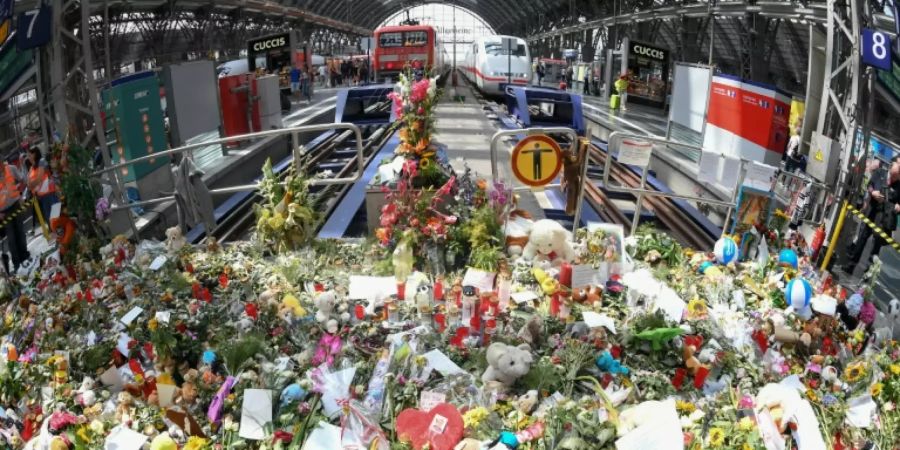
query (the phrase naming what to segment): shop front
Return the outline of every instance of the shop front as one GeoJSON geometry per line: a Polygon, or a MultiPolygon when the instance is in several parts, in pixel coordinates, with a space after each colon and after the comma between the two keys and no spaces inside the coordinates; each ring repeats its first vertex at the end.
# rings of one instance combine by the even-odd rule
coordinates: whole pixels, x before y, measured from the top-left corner
{"type": "Polygon", "coordinates": [[[669,51],[665,49],[640,42],[626,39],[623,45],[627,48],[626,68],[625,72],[629,78],[628,93],[628,102],[648,105],[663,108],[668,94],[669,74],[669,51]]]}

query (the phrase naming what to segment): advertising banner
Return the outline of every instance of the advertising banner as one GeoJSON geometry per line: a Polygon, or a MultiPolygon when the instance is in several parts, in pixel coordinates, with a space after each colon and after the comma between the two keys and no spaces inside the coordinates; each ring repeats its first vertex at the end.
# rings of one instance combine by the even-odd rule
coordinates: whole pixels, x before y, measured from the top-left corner
{"type": "Polygon", "coordinates": [[[785,150],[788,138],[788,122],[790,110],[790,98],[771,87],[761,84],[744,81],[736,77],[724,76],[714,76],[712,80],[704,148],[768,164],[777,164],[785,150]]]}

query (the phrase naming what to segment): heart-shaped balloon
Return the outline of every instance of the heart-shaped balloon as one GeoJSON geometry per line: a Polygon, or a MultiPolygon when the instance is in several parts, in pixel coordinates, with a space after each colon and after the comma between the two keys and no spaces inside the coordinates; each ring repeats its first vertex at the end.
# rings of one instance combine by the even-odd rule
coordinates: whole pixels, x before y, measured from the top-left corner
{"type": "Polygon", "coordinates": [[[416,409],[404,409],[396,418],[396,430],[400,441],[411,442],[413,450],[421,450],[427,443],[430,450],[452,450],[456,444],[460,442],[463,436],[464,424],[462,416],[454,405],[443,403],[437,405],[427,412],[416,409]]]}

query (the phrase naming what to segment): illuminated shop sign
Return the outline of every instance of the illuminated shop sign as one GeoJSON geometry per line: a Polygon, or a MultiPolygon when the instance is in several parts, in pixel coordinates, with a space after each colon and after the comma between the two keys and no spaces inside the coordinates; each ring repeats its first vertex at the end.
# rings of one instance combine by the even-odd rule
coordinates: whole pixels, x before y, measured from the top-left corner
{"type": "Polygon", "coordinates": [[[634,54],[662,61],[666,61],[666,52],[665,50],[649,46],[644,44],[638,43],[633,43],[631,46],[631,52],[634,54]]]}
{"type": "Polygon", "coordinates": [[[274,50],[278,50],[290,47],[290,37],[288,33],[280,35],[268,36],[263,38],[249,41],[248,44],[250,54],[256,54],[263,53],[274,50]]]}

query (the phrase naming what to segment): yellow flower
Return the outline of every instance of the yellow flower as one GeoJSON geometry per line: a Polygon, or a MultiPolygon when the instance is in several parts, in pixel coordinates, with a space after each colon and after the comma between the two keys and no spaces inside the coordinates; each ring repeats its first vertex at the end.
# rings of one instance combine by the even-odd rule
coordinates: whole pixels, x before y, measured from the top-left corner
{"type": "Polygon", "coordinates": [[[154,317],[149,320],[147,325],[149,330],[152,331],[156,331],[158,327],[158,320],[154,317]]]}
{"type": "Polygon", "coordinates": [[[742,447],[742,450],[754,450],[752,446],[750,444],[746,443],[744,443],[742,447]]]}
{"type": "Polygon", "coordinates": [[[896,364],[891,364],[889,367],[890,372],[894,375],[900,375],[900,365],[896,364]]]}
{"type": "Polygon", "coordinates": [[[710,446],[714,447],[718,447],[723,445],[725,440],[725,432],[722,428],[714,427],[709,430],[709,442],[710,446]]]}
{"type": "Polygon", "coordinates": [[[806,395],[810,401],[814,402],[818,402],[818,398],[817,394],[814,390],[810,389],[806,390],[806,395]]]}
{"type": "Polygon", "coordinates": [[[697,409],[693,403],[680,400],[676,400],[676,409],[680,412],[687,414],[694,412],[697,409]]]}
{"type": "Polygon", "coordinates": [[[193,436],[188,439],[182,450],[201,450],[207,446],[207,440],[196,436],[193,436]]]}
{"type": "Polygon", "coordinates": [[[707,307],[704,301],[700,299],[695,297],[694,299],[690,300],[687,307],[688,309],[688,316],[694,318],[699,318],[705,316],[707,313],[707,307]]]}
{"type": "Polygon", "coordinates": [[[744,417],[739,421],[738,425],[740,430],[743,431],[750,431],[754,428],[754,424],[753,420],[749,417],[744,417]]]}
{"type": "Polygon", "coordinates": [[[861,379],[866,373],[866,368],[864,362],[859,362],[850,364],[846,367],[844,372],[844,376],[848,382],[853,383],[861,379]]]}
{"type": "Polygon", "coordinates": [[[469,428],[476,427],[489,415],[489,411],[483,407],[478,407],[468,410],[463,416],[464,424],[465,428],[469,428]]]}
{"type": "Polygon", "coordinates": [[[279,230],[283,227],[285,220],[280,213],[276,213],[267,221],[270,228],[274,230],[279,230]]]}
{"type": "Polygon", "coordinates": [[[877,382],[870,387],[870,392],[873,397],[875,397],[879,396],[882,391],[883,387],[883,385],[881,382],[877,382]]]}
{"type": "Polygon", "coordinates": [[[163,433],[154,438],[150,445],[150,450],[177,450],[177,445],[174,440],[170,437],[168,433],[163,433]]]}
{"type": "Polygon", "coordinates": [[[86,443],[90,443],[92,440],[89,435],[88,432],[88,427],[84,425],[83,425],[78,428],[78,429],[76,433],[77,437],[82,441],[86,443]]]}

